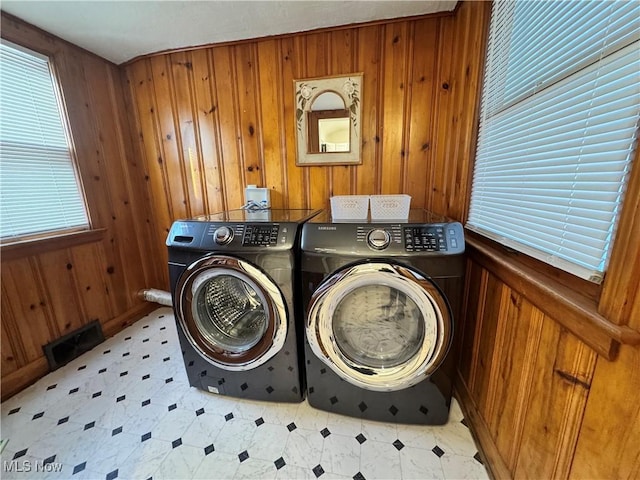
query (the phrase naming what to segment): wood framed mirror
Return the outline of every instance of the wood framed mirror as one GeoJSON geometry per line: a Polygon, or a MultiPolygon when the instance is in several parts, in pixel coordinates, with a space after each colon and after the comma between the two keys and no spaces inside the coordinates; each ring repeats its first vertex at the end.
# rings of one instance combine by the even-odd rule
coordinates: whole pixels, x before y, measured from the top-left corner
{"type": "Polygon", "coordinates": [[[313,165],[352,165],[361,163],[360,151],[361,147],[360,106],[362,83],[362,73],[357,74],[295,80],[294,89],[296,113],[297,166],[313,165]]]}

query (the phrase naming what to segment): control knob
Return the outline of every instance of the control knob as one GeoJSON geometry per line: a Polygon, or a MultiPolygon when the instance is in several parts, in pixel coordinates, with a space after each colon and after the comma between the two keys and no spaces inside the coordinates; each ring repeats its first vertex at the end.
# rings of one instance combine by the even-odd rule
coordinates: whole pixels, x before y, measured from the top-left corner
{"type": "Polygon", "coordinates": [[[390,243],[391,239],[390,234],[386,230],[382,229],[374,229],[369,232],[367,236],[367,242],[370,247],[376,250],[382,250],[386,248],[390,243]]]}
{"type": "Polygon", "coordinates": [[[233,236],[233,232],[230,228],[225,226],[221,226],[214,231],[213,237],[216,244],[221,245],[226,245],[232,240],[233,236]]]}

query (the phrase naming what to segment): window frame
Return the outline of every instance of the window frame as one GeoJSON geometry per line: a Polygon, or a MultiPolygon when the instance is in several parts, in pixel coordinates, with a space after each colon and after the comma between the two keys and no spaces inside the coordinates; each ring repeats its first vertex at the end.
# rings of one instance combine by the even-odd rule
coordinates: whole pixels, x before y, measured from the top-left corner
{"type": "Polygon", "coordinates": [[[71,245],[94,242],[102,238],[105,229],[98,229],[94,228],[91,212],[81,172],[64,94],[64,89],[60,77],[56,58],[57,52],[25,45],[2,35],[0,41],[13,48],[34,56],[38,56],[47,60],[52,83],[52,87],[68,149],[69,157],[78,190],[87,220],[87,225],[57,229],[43,232],[27,233],[22,235],[0,238],[0,246],[3,262],[5,257],[18,258],[35,252],[35,247],[48,251],[66,245],[67,240],[71,245]],[[51,248],[46,244],[51,241],[51,248]]]}
{"type": "Polygon", "coordinates": [[[489,40],[491,27],[492,5],[488,7],[488,12],[484,27],[482,57],[475,108],[475,123],[473,131],[473,141],[470,153],[472,159],[470,167],[470,174],[468,179],[469,195],[464,216],[465,233],[471,238],[473,243],[487,248],[504,257],[507,262],[513,262],[516,269],[520,266],[532,269],[535,275],[547,280],[553,284],[561,285],[596,303],[595,310],[605,287],[618,237],[618,232],[627,197],[630,180],[636,170],[640,168],[640,130],[637,129],[628,170],[622,184],[623,192],[618,207],[618,212],[614,219],[612,240],[607,251],[607,264],[600,282],[591,281],[559,266],[553,265],[503,243],[468,224],[471,208],[471,195],[478,149],[478,140],[482,116],[481,105],[483,101],[483,93],[486,79],[484,74],[489,56],[489,40]]]}

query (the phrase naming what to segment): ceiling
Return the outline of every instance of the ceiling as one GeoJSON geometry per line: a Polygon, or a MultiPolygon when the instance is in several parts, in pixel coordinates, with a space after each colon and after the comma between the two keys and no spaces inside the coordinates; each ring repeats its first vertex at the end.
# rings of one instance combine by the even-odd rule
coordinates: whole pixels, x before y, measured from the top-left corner
{"type": "Polygon", "coordinates": [[[453,0],[439,1],[404,0],[310,1],[305,0],[221,1],[164,1],[160,0],[116,1],[91,0],[59,1],[2,0],[2,10],[117,64],[125,62],[138,56],[171,49],[310,30],[320,28],[453,10],[457,2],[453,0]]]}

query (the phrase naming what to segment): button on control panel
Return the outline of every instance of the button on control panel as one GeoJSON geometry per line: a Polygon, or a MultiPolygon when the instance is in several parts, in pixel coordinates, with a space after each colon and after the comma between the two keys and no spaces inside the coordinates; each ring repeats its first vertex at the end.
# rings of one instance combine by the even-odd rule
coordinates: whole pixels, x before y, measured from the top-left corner
{"type": "MultiPolygon", "coordinates": [[[[405,249],[409,252],[432,251],[447,251],[447,243],[445,233],[445,228],[442,226],[413,226],[404,228],[404,233],[405,249]]],[[[450,246],[457,249],[457,245],[452,245],[450,246]]]]}
{"type": "Polygon", "coordinates": [[[277,244],[279,227],[278,225],[246,225],[244,232],[242,244],[244,246],[271,246],[277,244]]]}

